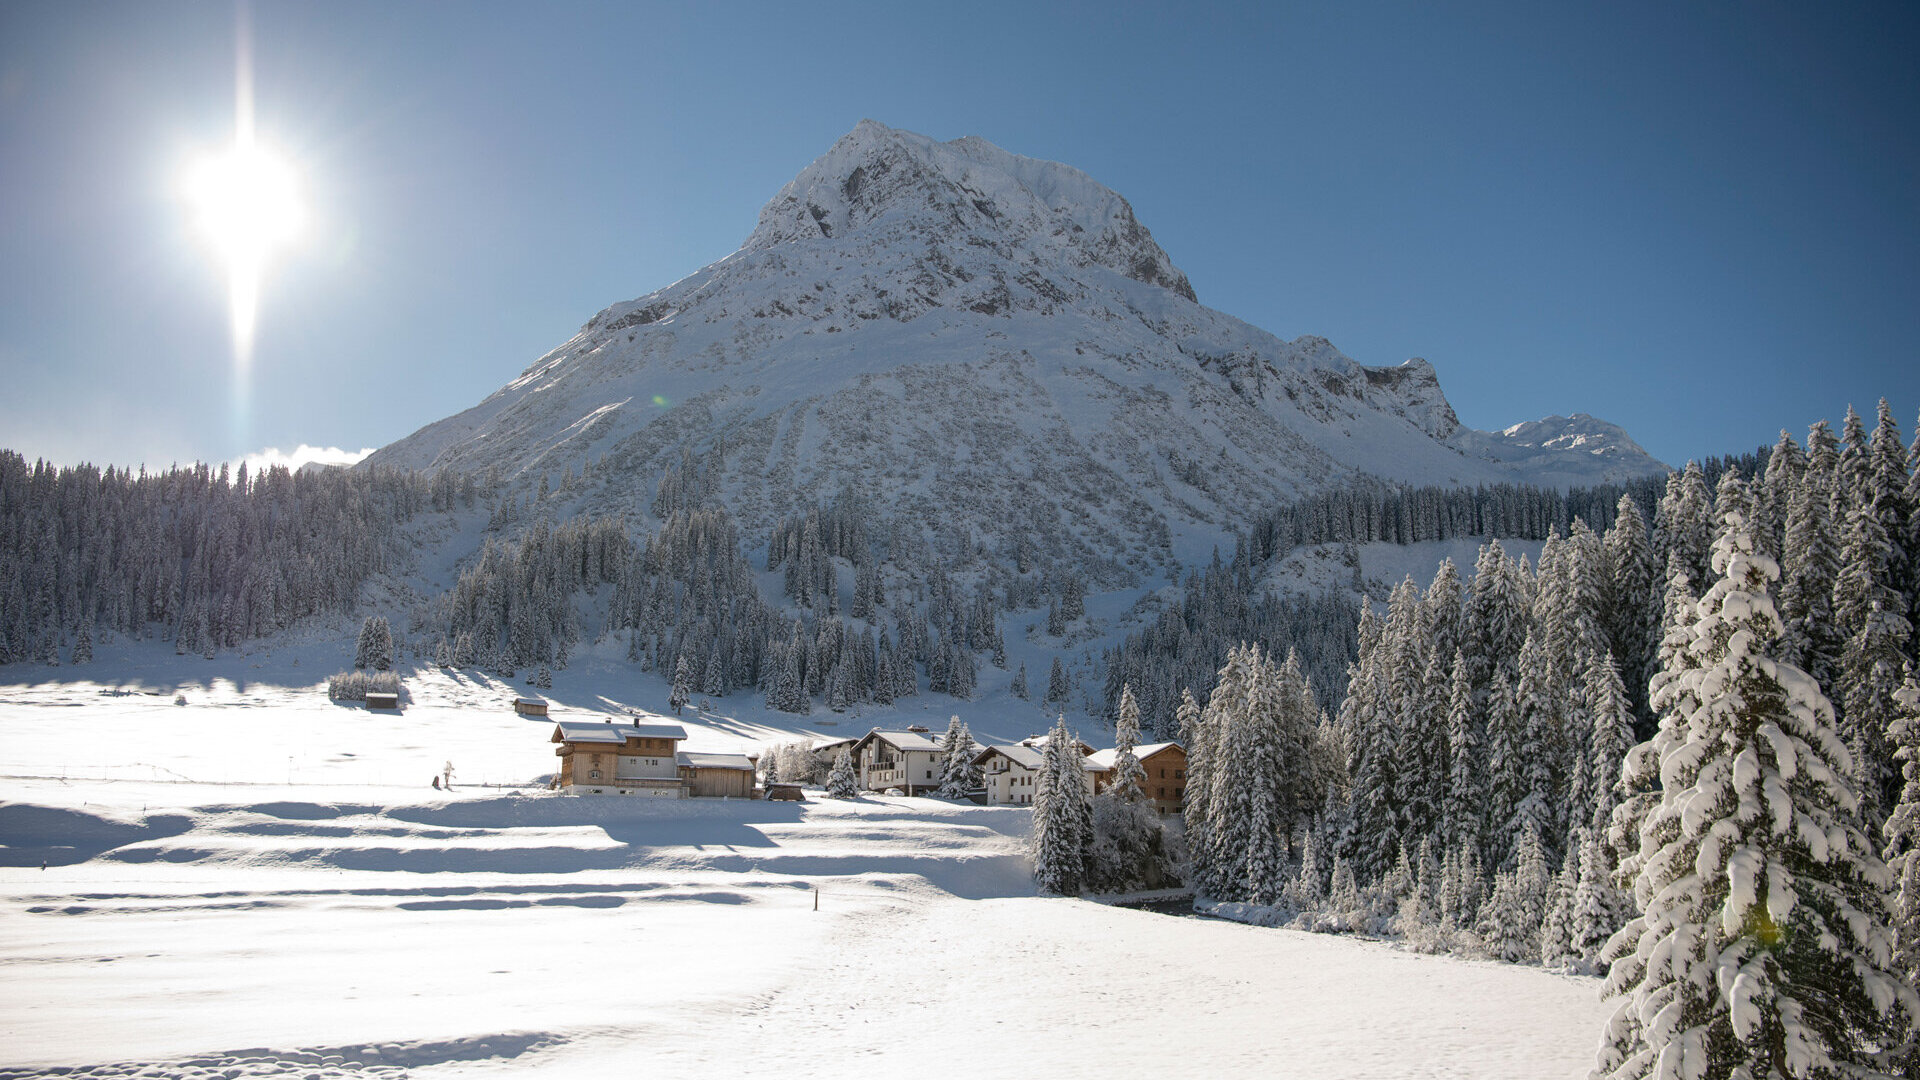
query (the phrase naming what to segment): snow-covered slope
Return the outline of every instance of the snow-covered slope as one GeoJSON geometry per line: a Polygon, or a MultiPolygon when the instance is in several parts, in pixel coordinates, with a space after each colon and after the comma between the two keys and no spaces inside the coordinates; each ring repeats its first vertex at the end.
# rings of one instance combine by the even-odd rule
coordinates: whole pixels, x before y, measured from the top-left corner
{"type": "Polygon", "coordinates": [[[1663,469],[1614,426],[1585,420],[1587,443],[1463,430],[1426,361],[1366,368],[1316,336],[1287,341],[1197,303],[1192,287],[1119,195],[1071,167],[1010,154],[974,136],[944,143],[865,120],[773,197],[741,250],[659,291],[611,307],[484,402],[378,451],[368,463],[492,470],[530,480],[593,463],[589,509],[642,511],[661,472],[688,450],[724,461],[714,488],[753,535],[796,506],[849,489],[879,508],[947,520],[990,544],[1021,532],[1062,555],[1088,554],[1135,571],[1204,552],[1224,531],[1271,502],[1364,473],[1417,484],[1594,483],[1663,469]]]}

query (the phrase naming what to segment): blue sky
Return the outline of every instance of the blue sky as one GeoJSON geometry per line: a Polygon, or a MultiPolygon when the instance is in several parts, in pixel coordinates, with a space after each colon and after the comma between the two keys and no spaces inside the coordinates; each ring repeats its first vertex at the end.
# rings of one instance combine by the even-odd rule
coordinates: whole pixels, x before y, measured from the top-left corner
{"type": "Polygon", "coordinates": [[[127,464],[230,459],[266,446],[378,446],[477,402],[608,304],[648,292],[734,250],[768,197],[863,116],[944,139],[976,133],[1014,152],[1071,163],[1124,194],[1208,304],[1286,337],[1316,333],[1370,365],[1428,357],[1462,420],[1482,429],[1575,410],[1617,421],[1664,461],[1749,448],[1886,395],[1909,438],[1920,402],[1920,22],[1913,5],[966,4],[259,4],[252,10],[257,129],[295,162],[310,209],[307,234],[266,279],[251,376],[239,383],[228,348],[225,279],[195,235],[177,189],[185,164],[232,137],[234,5],[12,3],[0,8],[0,445],[59,461],[127,464]]]}

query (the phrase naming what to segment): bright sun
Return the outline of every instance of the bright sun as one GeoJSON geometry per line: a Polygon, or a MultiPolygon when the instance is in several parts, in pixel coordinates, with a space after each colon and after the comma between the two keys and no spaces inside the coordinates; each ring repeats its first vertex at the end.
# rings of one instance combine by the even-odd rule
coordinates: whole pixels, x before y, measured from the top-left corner
{"type": "Polygon", "coordinates": [[[196,161],[186,175],[186,193],[193,207],[199,229],[223,263],[228,275],[232,328],[237,355],[243,362],[250,353],[262,275],[271,256],[298,240],[305,218],[293,171],[283,161],[243,134],[228,151],[196,161]]]}

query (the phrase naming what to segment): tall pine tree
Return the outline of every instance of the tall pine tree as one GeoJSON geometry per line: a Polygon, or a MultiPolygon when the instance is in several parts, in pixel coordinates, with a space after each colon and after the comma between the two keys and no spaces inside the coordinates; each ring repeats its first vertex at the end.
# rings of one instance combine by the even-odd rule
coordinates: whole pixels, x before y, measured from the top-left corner
{"type": "Polygon", "coordinates": [[[1713,569],[1721,575],[1701,603],[1684,647],[1692,662],[1676,676],[1685,691],[1674,702],[1686,711],[1662,726],[1670,744],[1661,754],[1663,791],[1642,832],[1640,872],[1634,888],[1645,912],[1614,937],[1607,990],[1622,999],[1603,1036],[1596,1078],[1850,1076],[1873,1068],[1872,1049],[1895,1041],[1890,1002],[1908,1019],[1920,1015],[1920,996],[1887,969],[1887,870],[1861,828],[1847,760],[1824,696],[1806,673],[1768,658],[1767,650],[1782,631],[1768,592],[1778,570],[1755,546],[1744,522],[1729,519],[1713,552],[1713,569]]]}

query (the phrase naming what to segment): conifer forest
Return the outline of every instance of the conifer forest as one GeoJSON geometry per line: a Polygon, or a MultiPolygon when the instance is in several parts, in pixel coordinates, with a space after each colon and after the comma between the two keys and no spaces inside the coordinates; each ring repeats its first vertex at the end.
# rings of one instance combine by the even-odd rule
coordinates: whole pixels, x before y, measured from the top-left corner
{"type": "MultiPolygon", "coordinates": [[[[58,468],[0,452],[0,662],[84,666],[103,637],[171,641],[177,653],[215,655],[319,617],[358,620],[355,672],[334,677],[338,697],[399,688],[406,663],[485,670],[548,685],[586,642],[616,642],[629,663],[673,683],[672,707],[745,693],[782,712],[835,711],[921,695],[974,696],[983,664],[1006,669],[1009,616],[1056,645],[1051,671],[1014,674],[1011,689],[1056,714],[1032,811],[1035,881],[1050,893],[1123,892],[1183,878],[1205,902],[1252,922],[1393,937],[1414,948],[1602,974],[1617,1003],[1595,1076],[1707,1075],[1659,1064],[1672,1049],[1755,1076],[1914,1074],[1914,1021],[1920,1014],[1920,695],[1912,620],[1920,597],[1920,438],[1907,444],[1883,402],[1871,430],[1857,413],[1767,448],[1619,487],[1563,491],[1515,485],[1455,491],[1361,483],[1267,510],[1206,561],[1144,585],[1125,634],[1087,650],[1089,582],[1111,572],[1020,541],[981,544],[931,521],[876,514],[853,495],[797,509],[765,537],[744,537],[690,456],[661,479],[647,520],[565,513],[574,480],[405,471],[58,468]],[[1471,568],[1444,561],[1424,584],[1410,576],[1381,597],[1360,587],[1295,592],[1268,571],[1293,550],[1478,539],[1471,568]],[[1143,805],[1135,745],[1177,739],[1190,754],[1182,829],[1167,829],[1143,805]],[[466,529],[475,540],[442,592],[388,584],[380,614],[363,616],[370,582],[407,579],[410,552],[466,529]],[[1096,796],[1080,782],[1074,723],[1113,726],[1117,778],[1096,796]],[[1512,555],[1502,540],[1537,543],[1538,559],[1512,555]]],[[[954,719],[941,789],[958,798],[979,783],[973,737],[954,719]]],[[[831,773],[833,794],[852,792],[844,758],[831,773]]]]}

